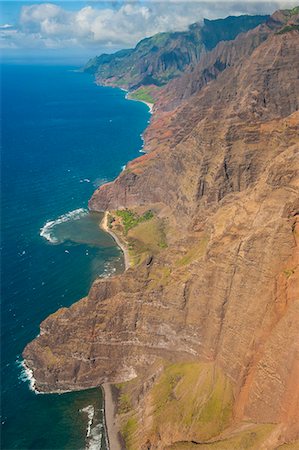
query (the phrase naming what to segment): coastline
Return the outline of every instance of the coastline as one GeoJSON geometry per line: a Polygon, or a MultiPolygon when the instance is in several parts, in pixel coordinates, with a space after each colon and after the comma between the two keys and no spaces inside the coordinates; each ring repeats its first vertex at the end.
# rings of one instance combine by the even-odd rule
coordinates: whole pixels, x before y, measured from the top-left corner
{"type": "MultiPolygon", "coordinates": [[[[103,401],[104,423],[106,438],[109,450],[123,450],[123,442],[119,427],[116,423],[116,401],[112,385],[108,383],[105,383],[101,386],[103,394],[103,401]]],[[[102,230],[111,235],[123,253],[125,266],[125,271],[130,268],[129,252],[126,246],[119,238],[108,226],[108,217],[109,211],[105,211],[102,221],[99,223],[102,230]]],[[[128,90],[121,88],[120,89],[126,92],[125,100],[138,101],[146,104],[149,109],[149,113],[153,115],[153,108],[154,104],[142,100],[130,98],[128,90]]],[[[141,148],[140,152],[143,152],[141,148]]]]}
{"type": "MultiPolygon", "coordinates": [[[[153,111],[154,103],[150,103],[143,100],[138,100],[136,99],[136,101],[142,102],[143,103],[147,105],[149,109],[149,113],[152,114],[153,114],[153,111]]],[[[130,98],[129,98],[129,100],[135,100],[130,98]]]]}
{"type": "Polygon", "coordinates": [[[109,234],[110,234],[122,251],[124,256],[125,270],[125,271],[129,269],[130,265],[129,254],[127,247],[125,245],[114,232],[110,230],[107,223],[108,215],[108,211],[105,211],[104,216],[100,224],[100,226],[103,230],[109,234]]]}
{"type": "Polygon", "coordinates": [[[120,433],[119,428],[116,423],[116,409],[115,394],[113,391],[113,387],[110,383],[105,383],[101,386],[102,388],[104,404],[104,415],[105,421],[104,425],[106,433],[106,437],[108,442],[108,446],[109,450],[122,450],[123,448],[121,437],[120,433]]]}
{"type": "MultiPolygon", "coordinates": [[[[115,390],[114,386],[105,386],[105,399],[103,399],[104,405],[104,420],[106,424],[106,436],[110,443],[109,449],[124,449],[123,448],[120,432],[116,427],[117,423],[114,423],[114,416],[116,412],[117,405],[116,401],[115,390]]],[[[36,383],[33,373],[37,373],[37,365],[32,363],[28,356],[28,363],[26,359],[19,363],[21,366],[21,375],[26,389],[29,388],[32,398],[39,397],[44,394],[48,395],[52,393],[54,398],[57,394],[71,393],[76,391],[72,389],[68,390],[58,390],[54,392],[46,392],[38,389],[47,389],[47,386],[43,386],[36,383]]],[[[108,223],[107,219],[109,217],[107,212],[103,221],[103,230],[110,234],[124,255],[124,261],[123,270],[127,270],[130,266],[129,252],[124,240],[120,239],[108,227],[108,223]]],[[[49,235],[45,236],[45,231],[49,231],[50,225],[56,224],[57,220],[61,221],[65,218],[66,214],[77,212],[77,213],[84,212],[80,210],[75,210],[64,214],[58,215],[54,214],[53,220],[48,219],[41,230],[39,230],[43,239],[47,239],[47,244],[55,244],[49,235]]],[[[140,107],[140,115],[147,116],[146,120],[150,118],[148,111],[140,107]]],[[[151,107],[152,105],[147,104],[147,106],[152,113],[151,107]]],[[[121,256],[117,250],[118,258],[121,256]]],[[[98,386],[94,386],[94,388],[99,388],[99,384],[98,386]]],[[[97,222],[95,226],[100,226],[97,222]]],[[[84,422],[85,422],[86,417],[83,418],[84,422]]],[[[124,92],[121,96],[124,97],[124,92]]],[[[28,345],[28,342],[23,345],[28,345]]],[[[141,131],[143,127],[139,130],[141,131]]]]}
{"type": "MultiPolygon", "coordinates": [[[[130,97],[130,91],[125,91],[127,92],[125,96],[126,99],[128,100],[141,102],[147,105],[149,109],[149,113],[152,114],[153,114],[153,111],[154,103],[150,103],[140,99],[137,99],[130,97]]],[[[125,90],[124,88],[123,90],[125,90]]]]}

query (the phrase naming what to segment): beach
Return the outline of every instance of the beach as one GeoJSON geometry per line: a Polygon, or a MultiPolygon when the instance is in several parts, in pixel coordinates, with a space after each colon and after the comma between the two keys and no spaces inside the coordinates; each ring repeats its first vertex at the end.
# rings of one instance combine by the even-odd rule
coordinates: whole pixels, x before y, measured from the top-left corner
{"type": "Polygon", "coordinates": [[[128,100],[136,101],[141,102],[147,105],[149,109],[150,114],[153,114],[153,111],[154,103],[147,102],[143,100],[135,98],[130,97],[130,92],[124,89],[121,89],[127,92],[125,98],[128,100]]]}
{"type": "Polygon", "coordinates": [[[100,226],[103,230],[111,235],[117,244],[121,249],[123,253],[124,257],[125,266],[125,270],[127,270],[130,266],[129,253],[127,248],[124,242],[122,242],[118,236],[108,227],[108,216],[109,212],[107,211],[106,211],[102,220],[100,224],[100,226]]]}
{"type": "Polygon", "coordinates": [[[149,110],[150,113],[153,114],[153,109],[154,103],[150,103],[143,100],[136,100],[146,104],[148,106],[149,110]]]}
{"type": "Polygon", "coordinates": [[[116,422],[115,399],[115,394],[113,386],[108,383],[104,383],[102,386],[104,394],[104,407],[105,421],[106,433],[108,438],[109,446],[109,450],[121,450],[124,448],[121,437],[119,427],[116,422]]]}

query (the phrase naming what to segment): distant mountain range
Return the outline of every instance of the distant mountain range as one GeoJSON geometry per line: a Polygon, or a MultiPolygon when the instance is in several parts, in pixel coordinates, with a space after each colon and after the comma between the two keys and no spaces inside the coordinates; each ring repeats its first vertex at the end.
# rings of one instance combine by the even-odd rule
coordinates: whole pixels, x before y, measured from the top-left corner
{"type": "Polygon", "coordinates": [[[103,54],[90,60],[84,67],[85,71],[95,74],[98,84],[116,86],[132,90],[136,89],[142,85],[155,85],[160,86],[165,84],[170,80],[181,75],[184,71],[192,69],[199,60],[202,54],[214,48],[218,42],[234,39],[239,33],[247,31],[266,21],[270,17],[266,15],[258,16],[245,15],[237,17],[228,17],[224,19],[212,20],[204,19],[203,23],[195,23],[186,31],[160,33],[139,42],[134,49],[121,50],[113,54],[103,54]]]}

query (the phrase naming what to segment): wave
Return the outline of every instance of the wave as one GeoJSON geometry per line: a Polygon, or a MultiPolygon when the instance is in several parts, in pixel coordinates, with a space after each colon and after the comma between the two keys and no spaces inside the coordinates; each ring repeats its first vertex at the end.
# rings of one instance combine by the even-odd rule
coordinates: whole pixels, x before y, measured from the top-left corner
{"type": "Polygon", "coordinates": [[[96,178],[98,179],[94,180],[93,185],[96,189],[97,188],[103,185],[104,184],[108,183],[109,181],[108,179],[104,177],[105,178],[96,178]]]}
{"type": "Polygon", "coordinates": [[[91,431],[91,425],[92,425],[95,412],[95,410],[93,406],[91,405],[88,406],[83,408],[79,411],[87,413],[88,417],[88,421],[86,437],[90,437],[91,431]]]}
{"type": "Polygon", "coordinates": [[[100,423],[92,427],[94,419],[95,413],[95,409],[93,405],[88,405],[90,406],[85,407],[80,410],[82,412],[87,413],[88,418],[88,422],[87,426],[86,435],[87,442],[86,446],[86,450],[98,450],[103,447],[102,446],[103,429],[103,425],[100,423]]]}
{"type": "Polygon", "coordinates": [[[141,149],[138,151],[141,153],[146,153],[144,150],[145,141],[143,133],[141,134],[140,135],[140,136],[142,143],[141,149]]]}
{"type": "Polygon", "coordinates": [[[103,428],[104,427],[100,424],[97,424],[91,431],[90,439],[89,441],[86,448],[88,450],[98,450],[102,448],[103,428]]]}
{"type": "Polygon", "coordinates": [[[115,275],[117,270],[115,266],[115,263],[110,261],[107,261],[104,265],[104,269],[102,273],[98,275],[100,279],[101,278],[107,278],[112,276],[115,275]]]}
{"type": "Polygon", "coordinates": [[[36,381],[33,375],[33,371],[27,367],[24,360],[20,361],[21,360],[17,360],[17,365],[21,368],[21,372],[18,378],[22,381],[24,382],[28,382],[30,390],[37,394],[41,393],[36,389],[36,381]]]}
{"type": "Polygon", "coordinates": [[[40,236],[44,238],[53,244],[57,244],[60,242],[58,238],[54,236],[54,228],[58,225],[62,223],[70,221],[77,220],[88,214],[88,210],[83,208],[79,208],[79,209],[74,210],[63,215],[59,217],[55,220],[48,221],[41,229],[40,232],[40,236]]]}

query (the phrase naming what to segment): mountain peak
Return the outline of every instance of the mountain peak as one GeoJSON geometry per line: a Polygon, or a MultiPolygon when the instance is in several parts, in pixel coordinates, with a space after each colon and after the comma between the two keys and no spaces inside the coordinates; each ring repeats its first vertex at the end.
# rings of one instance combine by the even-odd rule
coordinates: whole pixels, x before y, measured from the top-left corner
{"type": "Polygon", "coordinates": [[[201,22],[196,22],[189,26],[187,31],[159,33],[151,37],[141,40],[134,49],[124,50],[111,55],[102,55],[91,60],[86,65],[84,70],[96,74],[96,81],[100,84],[121,87],[128,89],[135,89],[143,85],[153,85],[160,86],[164,85],[172,79],[178,77],[185,71],[191,70],[197,63],[203,53],[212,49],[222,40],[233,40],[240,32],[245,32],[266,21],[269,16],[246,16],[231,16],[224,19],[211,20],[205,19],[201,22]]]}

